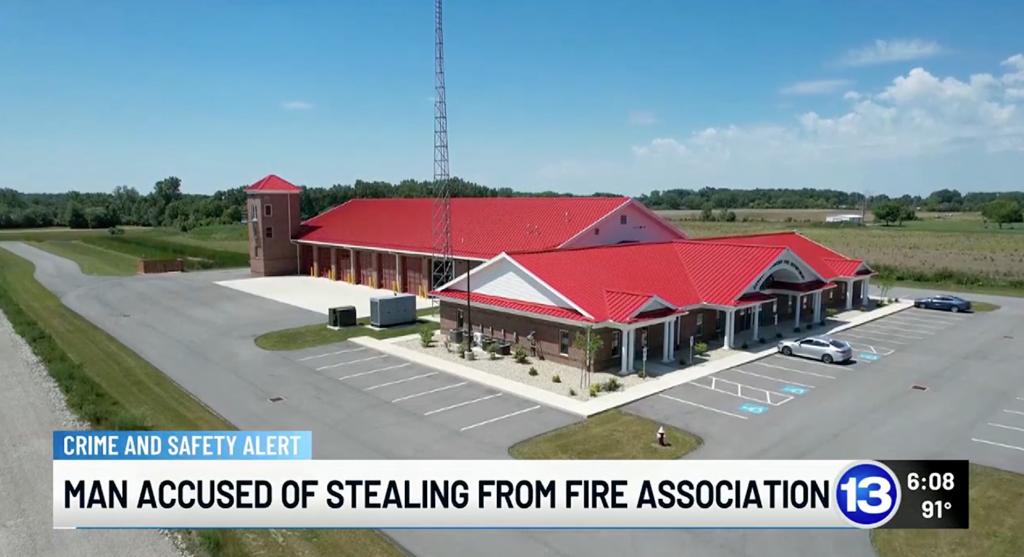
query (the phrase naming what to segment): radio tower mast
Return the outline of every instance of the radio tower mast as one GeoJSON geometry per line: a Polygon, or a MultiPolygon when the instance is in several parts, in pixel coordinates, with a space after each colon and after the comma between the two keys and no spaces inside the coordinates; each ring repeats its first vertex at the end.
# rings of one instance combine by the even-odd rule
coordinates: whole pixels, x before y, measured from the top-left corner
{"type": "Polygon", "coordinates": [[[433,176],[435,193],[433,206],[432,233],[434,253],[431,274],[431,289],[454,279],[454,262],[452,257],[451,196],[449,180],[449,159],[447,125],[442,16],[442,0],[435,0],[435,60],[434,131],[434,165],[433,176]]]}

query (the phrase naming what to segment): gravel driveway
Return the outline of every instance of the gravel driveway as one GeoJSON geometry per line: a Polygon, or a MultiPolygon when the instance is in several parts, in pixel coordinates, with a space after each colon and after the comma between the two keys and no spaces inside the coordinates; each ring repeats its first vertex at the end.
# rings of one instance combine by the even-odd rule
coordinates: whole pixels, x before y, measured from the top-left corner
{"type": "Polygon", "coordinates": [[[181,555],[168,538],[156,531],[80,531],[52,529],[52,477],[51,432],[56,429],[83,429],[66,407],[58,388],[21,338],[16,335],[5,315],[0,313],[0,443],[0,556],[42,556],[73,555],[77,557],[158,556],[176,556],[181,555]]]}

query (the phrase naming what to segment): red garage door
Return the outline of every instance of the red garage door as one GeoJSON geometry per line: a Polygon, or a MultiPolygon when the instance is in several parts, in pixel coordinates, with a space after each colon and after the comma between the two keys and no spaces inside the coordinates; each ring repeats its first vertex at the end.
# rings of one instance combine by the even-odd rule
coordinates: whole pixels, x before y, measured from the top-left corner
{"type": "Polygon", "coordinates": [[[377,287],[378,282],[377,278],[377,269],[374,263],[373,252],[359,252],[359,261],[360,283],[361,284],[373,287],[377,287]]]}
{"type": "Polygon", "coordinates": [[[405,256],[403,260],[403,288],[404,292],[417,295],[421,294],[420,289],[423,283],[423,258],[415,256],[405,256]]]}
{"type": "Polygon", "coordinates": [[[393,254],[381,253],[379,257],[381,268],[381,277],[382,279],[380,287],[386,289],[393,290],[397,290],[397,256],[393,254]]]}

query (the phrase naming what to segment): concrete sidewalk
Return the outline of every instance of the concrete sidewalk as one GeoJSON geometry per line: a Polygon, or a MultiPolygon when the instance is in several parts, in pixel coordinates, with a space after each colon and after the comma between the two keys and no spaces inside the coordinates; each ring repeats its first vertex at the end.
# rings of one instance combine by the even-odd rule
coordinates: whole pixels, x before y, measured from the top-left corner
{"type": "MultiPolygon", "coordinates": [[[[400,346],[395,343],[364,337],[355,337],[351,341],[391,355],[415,362],[555,408],[578,415],[586,417],[628,404],[682,384],[773,355],[777,352],[775,346],[756,352],[738,351],[734,354],[697,365],[681,368],[622,391],[606,394],[587,401],[577,400],[526,384],[400,346]]],[[[827,331],[814,334],[833,334],[904,310],[913,306],[912,302],[897,302],[856,316],[844,323],[827,331]]]]}

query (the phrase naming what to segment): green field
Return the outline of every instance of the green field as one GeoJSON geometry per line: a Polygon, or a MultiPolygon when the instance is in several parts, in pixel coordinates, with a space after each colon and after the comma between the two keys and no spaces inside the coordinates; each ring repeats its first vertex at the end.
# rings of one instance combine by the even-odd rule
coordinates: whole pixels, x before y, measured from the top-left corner
{"type": "MultiPolygon", "coordinates": [[[[358,320],[358,325],[335,330],[327,328],[325,324],[318,324],[303,326],[266,333],[255,338],[256,345],[265,350],[275,351],[284,350],[294,350],[336,343],[356,337],[365,336],[380,339],[416,334],[425,329],[433,331],[440,327],[436,321],[421,320],[412,324],[395,326],[384,329],[375,329],[368,326],[369,319],[363,318],[358,320]]],[[[423,316],[435,312],[432,307],[416,311],[418,315],[423,316]]]]}
{"type": "Polygon", "coordinates": [[[665,212],[670,217],[676,213],[673,222],[693,238],[786,230],[797,230],[815,240],[852,257],[863,258],[884,276],[899,281],[901,285],[944,290],[956,290],[1018,296],[1024,295],[1024,226],[1000,228],[984,222],[977,214],[959,214],[954,217],[942,218],[925,214],[923,220],[907,222],[902,226],[869,225],[864,227],[825,225],[817,217],[820,211],[812,210],[815,219],[803,218],[801,209],[775,213],[773,220],[743,220],[737,210],[737,222],[708,222],[697,220],[680,220],[678,212],[665,212]]]}
{"type": "MultiPolygon", "coordinates": [[[[33,277],[34,265],[0,247],[0,306],[11,321],[19,335],[23,336],[57,382],[74,413],[100,427],[115,428],[187,429],[235,429],[231,425],[181,388],[164,374],[118,341],[65,306],[33,277]]],[[[216,556],[365,555],[403,555],[387,537],[377,531],[355,530],[348,531],[206,530],[186,535],[186,542],[194,552],[216,556]]]]}
{"type": "Polygon", "coordinates": [[[186,270],[194,270],[248,266],[248,242],[244,225],[217,225],[198,228],[186,233],[164,228],[155,229],[136,227],[123,229],[124,234],[112,235],[107,230],[72,230],[63,228],[0,231],[0,240],[19,240],[31,242],[36,247],[77,262],[84,273],[96,275],[122,276],[135,274],[139,259],[183,259],[186,270]]]}
{"type": "Polygon", "coordinates": [[[926,557],[942,555],[948,557],[1018,557],[1024,554],[1024,530],[1021,526],[1021,518],[1024,514],[1024,475],[980,466],[972,464],[970,478],[970,528],[966,530],[918,530],[884,529],[872,531],[872,542],[880,557],[926,557]]]}
{"type": "Polygon", "coordinates": [[[700,446],[703,442],[698,436],[669,426],[665,428],[667,444],[665,448],[656,443],[656,433],[660,424],[651,420],[617,410],[612,410],[589,417],[585,420],[518,443],[509,449],[510,456],[521,459],[678,459],[700,446]]]}

